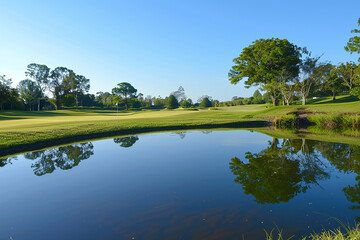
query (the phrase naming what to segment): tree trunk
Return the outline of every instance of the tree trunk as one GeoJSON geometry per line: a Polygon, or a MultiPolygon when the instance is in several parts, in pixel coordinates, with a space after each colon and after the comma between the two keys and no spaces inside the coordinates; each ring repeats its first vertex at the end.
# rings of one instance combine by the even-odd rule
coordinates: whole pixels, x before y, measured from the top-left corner
{"type": "Polygon", "coordinates": [[[38,111],[40,111],[40,97],[38,100],[38,111]]]}
{"type": "Polygon", "coordinates": [[[278,106],[278,99],[275,97],[273,97],[273,106],[278,106]]]}
{"type": "Polygon", "coordinates": [[[59,110],[60,108],[60,97],[58,96],[56,96],[56,107],[57,109],[55,110],[59,110]]]}
{"type": "Polygon", "coordinates": [[[302,105],[306,105],[306,98],[307,97],[303,96],[302,101],[302,105]]]}
{"type": "Polygon", "coordinates": [[[333,100],[336,100],[335,85],[335,81],[333,81],[333,100]]]}

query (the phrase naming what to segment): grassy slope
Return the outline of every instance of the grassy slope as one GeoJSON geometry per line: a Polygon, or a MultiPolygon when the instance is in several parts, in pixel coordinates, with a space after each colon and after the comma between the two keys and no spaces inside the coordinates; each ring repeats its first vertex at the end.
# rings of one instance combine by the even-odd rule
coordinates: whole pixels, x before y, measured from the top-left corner
{"type": "MultiPolygon", "coordinates": [[[[198,111],[176,110],[147,111],[135,112],[119,112],[108,110],[66,110],[46,112],[24,112],[12,111],[0,112],[0,148],[5,148],[18,145],[27,144],[71,137],[75,136],[134,129],[155,129],[161,127],[173,127],[211,125],[216,125],[263,120],[268,120],[276,116],[280,116],[293,111],[299,108],[304,108],[300,105],[290,106],[271,107],[264,105],[248,105],[218,108],[220,110],[206,110],[198,111]]],[[[325,98],[313,100],[313,104],[307,105],[306,108],[313,111],[329,113],[360,113],[360,102],[346,96],[338,98],[335,103],[332,103],[331,98],[325,98]]]]}

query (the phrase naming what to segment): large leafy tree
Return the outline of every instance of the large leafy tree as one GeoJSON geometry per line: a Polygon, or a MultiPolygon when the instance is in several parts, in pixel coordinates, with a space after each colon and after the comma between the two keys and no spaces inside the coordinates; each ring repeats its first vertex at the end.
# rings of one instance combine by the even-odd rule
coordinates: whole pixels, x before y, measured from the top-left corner
{"type": "Polygon", "coordinates": [[[353,62],[347,62],[346,64],[342,63],[336,68],[335,72],[336,72],[338,77],[342,80],[343,85],[347,87],[351,93],[356,82],[360,77],[360,75],[359,66],[353,62]]]}
{"type": "MultiPolygon", "coordinates": [[[[29,79],[25,79],[25,80],[20,81],[17,87],[18,90],[21,98],[22,98],[29,107],[30,109],[32,108],[34,111],[34,107],[31,107],[33,105],[41,98],[42,94],[42,92],[40,86],[35,82],[29,79]]],[[[39,111],[39,106],[38,109],[39,111]]]]}
{"type": "Polygon", "coordinates": [[[58,67],[52,70],[50,74],[49,89],[52,93],[56,101],[57,108],[59,108],[65,95],[74,94],[76,99],[79,94],[83,94],[84,92],[88,92],[90,88],[90,80],[81,75],[77,75],[73,70],[63,67],[58,67]]]}
{"type": "MultiPolygon", "coordinates": [[[[360,54],[360,35],[358,36],[354,36],[350,38],[346,46],[345,45],[345,50],[348,52],[353,53],[355,52],[360,54]]],[[[360,29],[354,29],[350,32],[357,34],[360,34],[360,29]]],[[[360,26],[360,17],[358,20],[358,26],[360,26]]],[[[360,62],[360,57],[359,60],[360,62]]]]}
{"type": "Polygon", "coordinates": [[[27,66],[27,70],[25,73],[26,76],[29,77],[35,81],[36,81],[37,84],[41,91],[41,95],[38,98],[38,111],[40,111],[40,100],[45,94],[45,90],[47,87],[49,82],[50,68],[45,65],[41,64],[32,63],[27,66]]]}
{"type": "Polygon", "coordinates": [[[131,84],[126,82],[123,82],[116,85],[118,86],[112,89],[112,93],[122,97],[124,99],[125,107],[126,111],[128,109],[128,105],[129,99],[136,97],[137,89],[134,88],[131,84]]]}
{"type": "Polygon", "coordinates": [[[248,78],[245,82],[246,87],[255,86],[259,85],[270,93],[272,97],[274,105],[278,105],[278,100],[280,92],[280,77],[281,73],[286,72],[289,79],[298,76],[299,72],[299,66],[301,62],[301,57],[302,49],[299,47],[291,43],[286,39],[271,38],[273,39],[260,39],[255,41],[248,47],[244,48],[240,56],[232,60],[235,64],[229,72],[228,77],[231,84],[236,84],[244,78],[248,78]]]}
{"type": "Polygon", "coordinates": [[[55,99],[56,103],[57,109],[59,109],[61,104],[61,99],[65,94],[65,90],[64,83],[67,82],[68,84],[72,81],[69,79],[74,79],[75,75],[75,73],[71,70],[64,67],[58,67],[53,70],[52,70],[50,74],[49,89],[51,93],[52,93],[55,99]]]}

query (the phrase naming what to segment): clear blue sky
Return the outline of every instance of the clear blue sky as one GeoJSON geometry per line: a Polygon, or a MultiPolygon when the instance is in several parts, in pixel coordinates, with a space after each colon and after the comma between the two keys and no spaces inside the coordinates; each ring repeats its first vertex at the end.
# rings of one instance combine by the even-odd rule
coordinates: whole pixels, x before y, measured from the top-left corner
{"type": "Polygon", "coordinates": [[[116,84],[124,81],[129,82],[143,94],[164,97],[181,86],[185,88],[186,95],[196,101],[201,96],[206,94],[220,100],[228,100],[235,96],[251,96],[255,89],[245,89],[242,84],[231,85],[227,79],[227,74],[232,64],[232,59],[238,56],[243,48],[260,38],[286,38],[291,42],[301,47],[305,46],[316,55],[324,54],[322,59],[336,63],[352,60],[357,60],[358,56],[345,52],[344,47],[351,35],[350,30],[355,28],[360,14],[360,0],[346,1],[317,0],[295,1],[194,1],[155,1],[138,1],[134,0],[122,1],[67,1],[33,1],[2,0],[0,6],[0,73],[12,78],[15,85],[25,77],[24,73],[28,64],[33,62],[47,65],[52,68],[59,66],[67,67],[91,79],[91,94],[100,91],[110,91],[116,84]]]}

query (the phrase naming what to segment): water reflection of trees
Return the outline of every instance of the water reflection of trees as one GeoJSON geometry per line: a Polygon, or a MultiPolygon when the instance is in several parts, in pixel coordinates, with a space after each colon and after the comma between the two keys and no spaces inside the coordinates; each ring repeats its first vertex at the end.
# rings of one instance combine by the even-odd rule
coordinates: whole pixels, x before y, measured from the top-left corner
{"type": "Polygon", "coordinates": [[[348,185],[342,189],[345,194],[347,200],[357,205],[350,206],[350,209],[360,209],[360,146],[344,144],[339,143],[319,142],[317,148],[317,150],[321,152],[323,157],[328,159],[337,169],[346,173],[353,173],[357,174],[356,179],[357,183],[353,186],[348,185]]]}
{"type": "Polygon", "coordinates": [[[94,154],[93,149],[93,143],[82,143],[80,144],[70,145],[57,148],[40,151],[29,153],[24,154],[24,158],[35,161],[30,165],[33,170],[35,175],[40,176],[51,173],[58,168],[63,170],[67,170],[72,168],[76,166],[83,160],[87,159],[94,154]]]}
{"type": "Polygon", "coordinates": [[[120,145],[121,147],[128,148],[134,145],[136,141],[140,140],[139,139],[138,136],[130,136],[130,137],[114,138],[114,142],[120,145]]]}
{"type": "Polygon", "coordinates": [[[13,157],[1,158],[0,159],[0,167],[3,167],[8,164],[12,164],[14,160],[17,160],[17,156],[11,156],[13,157]]]}
{"type": "Polygon", "coordinates": [[[329,178],[329,174],[326,172],[324,164],[320,159],[320,154],[315,149],[315,142],[302,139],[285,139],[281,142],[276,137],[269,144],[267,148],[257,153],[253,153],[247,152],[245,156],[246,161],[243,161],[236,157],[232,158],[230,164],[230,169],[236,177],[235,182],[241,184],[245,193],[253,195],[256,199],[255,201],[261,204],[268,203],[274,203],[287,202],[298,194],[304,192],[313,184],[318,184],[318,180],[329,178]]]}

